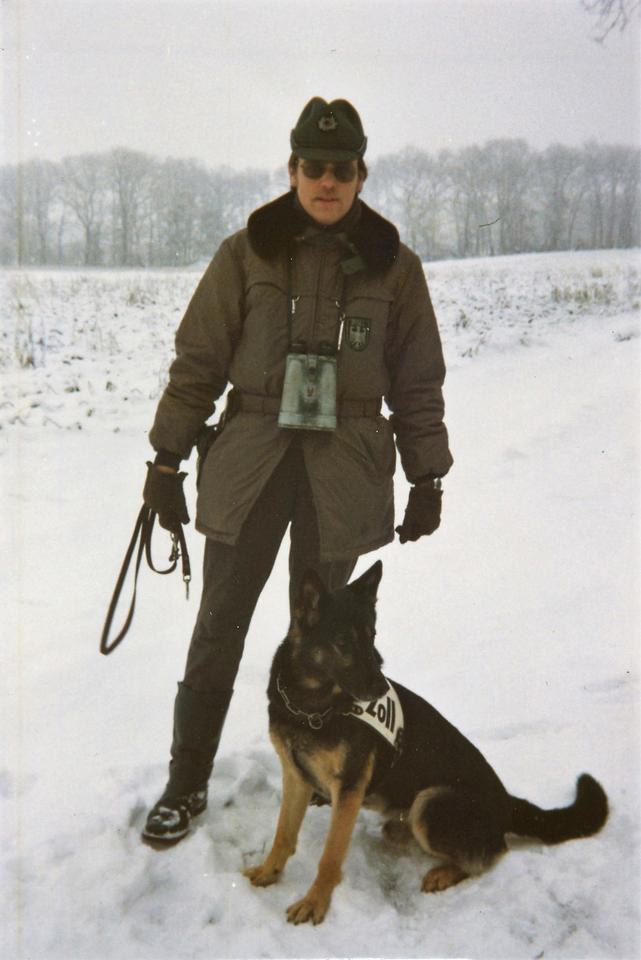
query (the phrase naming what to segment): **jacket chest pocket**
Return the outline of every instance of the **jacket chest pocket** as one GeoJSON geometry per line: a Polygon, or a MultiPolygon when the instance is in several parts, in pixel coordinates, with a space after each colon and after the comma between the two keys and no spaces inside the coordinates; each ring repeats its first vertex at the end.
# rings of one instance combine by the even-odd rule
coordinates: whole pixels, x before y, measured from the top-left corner
{"type": "Polygon", "coordinates": [[[230,368],[230,378],[234,386],[246,392],[262,395],[277,395],[280,391],[288,342],[287,305],[286,289],[274,278],[267,275],[252,280],[245,289],[242,333],[236,345],[230,368]]]}
{"type": "Polygon", "coordinates": [[[245,314],[243,320],[243,333],[241,343],[263,353],[264,348],[287,340],[287,294],[284,287],[269,277],[255,279],[247,288],[245,294],[245,314]]]}

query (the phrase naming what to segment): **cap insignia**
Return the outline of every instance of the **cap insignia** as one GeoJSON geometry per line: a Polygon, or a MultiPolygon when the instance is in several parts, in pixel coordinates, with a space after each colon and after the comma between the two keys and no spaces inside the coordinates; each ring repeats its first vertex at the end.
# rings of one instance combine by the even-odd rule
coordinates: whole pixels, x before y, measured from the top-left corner
{"type": "Polygon", "coordinates": [[[336,129],[338,125],[337,121],[331,113],[320,118],[318,122],[318,126],[321,131],[326,132],[332,131],[336,129]]]}

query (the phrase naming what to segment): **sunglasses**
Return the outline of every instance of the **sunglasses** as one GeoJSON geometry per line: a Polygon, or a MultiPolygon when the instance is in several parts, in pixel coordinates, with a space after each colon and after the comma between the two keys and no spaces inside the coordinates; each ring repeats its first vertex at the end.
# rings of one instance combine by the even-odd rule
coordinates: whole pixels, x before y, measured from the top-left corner
{"type": "Polygon", "coordinates": [[[302,160],[301,165],[302,171],[306,178],[313,180],[317,180],[321,178],[328,167],[333,169],[334,176],[338,182],[345,183],[351,183],[357,175],[357,169],[353,161],[346,161],[326,164],[324,161],[312,160],[302,160]]]}

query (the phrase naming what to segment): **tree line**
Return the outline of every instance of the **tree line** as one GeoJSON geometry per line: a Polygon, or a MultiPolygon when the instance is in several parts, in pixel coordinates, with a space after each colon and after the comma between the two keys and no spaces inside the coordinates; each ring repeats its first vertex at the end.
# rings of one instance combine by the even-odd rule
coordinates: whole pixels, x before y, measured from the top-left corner
{"type": "MultiPolygon", "coordinates": [[[[403,239],[424,259],[590,248],[621,248],[641,245],[641,151],[635,147],[588,143],[580,147],[554,145],[536,152],[522,139],[502,139],[434,155],[411,146],[372,161],[363,198],[398,226],[403,239]]],[[[210,258],[223,238],[244,225],[250,212],[287,188],[285,165],[279,170],[208,168],[200,161],[170,158],[162,160],[138,151],[118,147],[108,152],[70,156],[59,162],[36,160],[0,168],[0,264],[127,267],[184,266],[210,258]]]]}

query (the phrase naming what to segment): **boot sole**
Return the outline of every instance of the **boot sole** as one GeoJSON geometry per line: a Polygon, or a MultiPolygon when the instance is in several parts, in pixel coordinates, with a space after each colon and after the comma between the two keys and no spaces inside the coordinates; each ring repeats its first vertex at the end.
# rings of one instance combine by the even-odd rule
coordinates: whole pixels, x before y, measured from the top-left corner
{"type": "Polygon", "coordinates": [[[188,832],[178,837],[169,839],[162,839],[150,836],[143,833],[141,835],[141,842],[147,846],[157,851],[164,851],[174,846],[189,835],[189,830],[188,832]]]}
{"type": "Polygon", "coordinates": [[[147,846],[157,851],[162,851],[170,849],[189,836],[190,830],[185,833],[177,837],[164,839],[147,835],[143,833],[141,835],[141,842],[147,846]]]}

